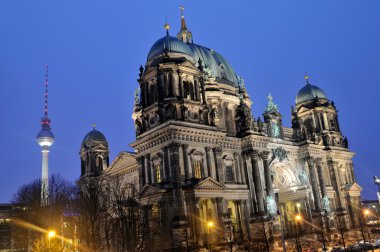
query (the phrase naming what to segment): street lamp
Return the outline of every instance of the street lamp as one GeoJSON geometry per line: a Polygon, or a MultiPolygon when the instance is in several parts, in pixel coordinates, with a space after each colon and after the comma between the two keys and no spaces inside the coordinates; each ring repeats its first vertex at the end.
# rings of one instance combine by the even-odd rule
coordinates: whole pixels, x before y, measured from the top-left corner
{"type": "Polygon", "coordinates": [[[375,176],[373,177],[375,185],[379,186],[378,187],[378,193],[377,193],[379,204],[380,202],[380,178],[379,176],[375,176]]]}
{"type": "Polygon", "coordinates": [[[48,234],[48,245],[50,249],[50,242],[51,238],[55,237],[56,234],[55,231],[49,231],[48,234]]]}
{"type": "Polygon", "coordinates": [[[210,229],[213,228],[214,224],[212,221],[210,221],[207,223],[208,229],[208,235],[209,251],[211,252],[212,250],[211,245],[212,247],[211,240],[211,236],[210,229]]]}
{"type": "Polygon", "coordinates": [[[298,213],[295,217],[295,224],[296,238],[296,242],[297,252],[302,252],[302,248],[300,243],[299,234],[298,230],[299,224],[302,220],[302,216],[299,214],[298,213]]]}
{"type": "MultiPolygon", "coordinates": [[[[363,211],[365,218],[365,224],[367,227],[367,217],[369,216],[370,212],[368,209],[366,209],[363,211]]],[[[370,246],[371,244],[371,242],[370,231],[371,230],[367,229],[369,241],[370,246]]],[[[374,252],[373,248],[371,245],[372,251],[373,252],[374,252]]],[[[364,233],[363,236],[364,238],[364,233]]]]}

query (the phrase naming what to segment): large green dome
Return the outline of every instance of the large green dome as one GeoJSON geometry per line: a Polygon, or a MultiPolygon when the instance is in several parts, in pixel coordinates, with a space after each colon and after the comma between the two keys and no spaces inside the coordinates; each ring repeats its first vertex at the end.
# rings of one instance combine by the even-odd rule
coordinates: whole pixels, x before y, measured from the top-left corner
{"type": "Polygon", "coordinates": [[[194,59],[194,63],[197,65],[200,58],[203,65],[209,73],[220,81],[225,82],[230,85],[235,86],[238,84],[237,76],[233,69],[223,56],[217,52],[211,49],[196,44],[190,43],[186,43],[174,37],[168,35],[161,38],[154,43],[149,52],[147,59],[148,61],[166,52],[173,52],[185,54],[190,56],[194,59]]]}

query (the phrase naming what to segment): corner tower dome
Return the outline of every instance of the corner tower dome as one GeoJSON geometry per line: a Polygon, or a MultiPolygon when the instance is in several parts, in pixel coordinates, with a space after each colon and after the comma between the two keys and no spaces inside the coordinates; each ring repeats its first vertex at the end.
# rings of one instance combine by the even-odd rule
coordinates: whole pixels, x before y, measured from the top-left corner
{"type": "Polygon", "coordinates": [[[106,143],[108,146],[108,143],[104,135],[104,134],[94,128],[96,127],[94,126],[93,130],[88,133],[84,138],[82,142],[83,143],[90,141],[102,141],[106,143]]]}
{"type": "Polygon", "coordinates": [[[148,61],[153,58],[166,52],[174,52],[181,53],[189,55],[191,55],[191,51],[188,45],[180,40],[174,37],[168,35],[166,36],[161,38],[154,43],[149,52],[148,55],[147,59],[148,61]]]}
{"type": "Polygon", "coordinates": [[[309,82],[309,77],[307,76],[305,76],[306,84],[303,88],[300,89],[297,95],[296,100],[296,104],[300,104],[306,102],[314,100],[315,98],[324,99],[328,100],[326,93],[320,88],[314,85],[311,85],[309,82]]]}

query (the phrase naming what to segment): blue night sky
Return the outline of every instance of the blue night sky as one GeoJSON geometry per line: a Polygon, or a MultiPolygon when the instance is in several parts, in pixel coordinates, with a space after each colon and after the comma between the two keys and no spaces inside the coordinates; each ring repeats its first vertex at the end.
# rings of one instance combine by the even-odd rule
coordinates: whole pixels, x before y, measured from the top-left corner
{"type": "Polygon", "coordinates": [[[372,175],[380,175],[378,164],[380,135],[379,103],[380,81],[380,0],[356,1],[341,0],[327,1],[200,1],[120,1],[68,0],[62,1],[36,0],[30,1],[0,0],[0,86],[1,143],[0,203],[9,201],[20,185],[41,177],[41,151],[35,139],[40,127],[39,121],[43,113],[44,65],[49,63],[49,111],[56,140],[50,152],[50,173],[58,173],[70,180],[78,179],[80,171],[79,149],[83,138],[94,121],[107,138],[110,145],[111,161],[121,150],[131,150],[128,145],[134,140],[135,135],[131,115],[133,107],[133,92],[137,87],[138,67],[145,64],[147,53],[154,42],[165,34],[163,27],[166,16],[171,26],[170,34],[175,35],[179,29],[180,19],[179,5],[183,3],[188,27],[193,33],[195,43],[209,47],[224,55],[236,72],[244,78],[249,93],[253,101],[254,117],[261,116],[267,101],[267,94],[271,92],[283,115],[285,125],[290,127],[290,106],[294,104],[295,96],[304,83],[303,77],[306,71],[310,74],[310,82],[322,88],[338,107],[342,132],[348,137],[351,150],[357,153],[354,160],[358,182],[364,189],[365,198],[376,198],[372,175]]]}

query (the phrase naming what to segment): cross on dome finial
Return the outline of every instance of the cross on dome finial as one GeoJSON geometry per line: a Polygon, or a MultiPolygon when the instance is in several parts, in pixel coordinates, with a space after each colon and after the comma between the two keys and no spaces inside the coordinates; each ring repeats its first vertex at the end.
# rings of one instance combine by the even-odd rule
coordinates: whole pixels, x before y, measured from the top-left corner
{"type": "Polygon", "coordinates": [[[167,35],[169,35],[169,33],[170,25],[168,24],[167,17],[165,19],[165,23],[164,28],[166,31],[167,35]]]}
{"type": "Polygon", "coordinates": [[[92,125],[94,131],[96,128],[96,124],[94,123],[92,125]]]}
{"type": "Polygon", "coordinates": [[[267,97],[269,102],[272,103],[273,102],[273,98],[271,94],[272,93],[269,93],[268,97],[267,97]]]}
{"type": "Polygon", "coordinates": [[[179,8],[181,11],[181,17],[184,17],[184,6],[182,5],[180,5],[179,8]]]}
{"type": "Polygon", "coordinates": [[[304,78],[305,79],[307,84],[311,84],[309,82],[309,76],[306,72],[304,78]]]}

